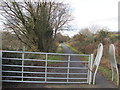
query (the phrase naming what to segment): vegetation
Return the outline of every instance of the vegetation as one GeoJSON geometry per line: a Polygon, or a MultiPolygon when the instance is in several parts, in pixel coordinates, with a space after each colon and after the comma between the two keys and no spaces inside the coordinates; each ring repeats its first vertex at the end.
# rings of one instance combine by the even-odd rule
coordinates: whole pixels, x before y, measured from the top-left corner
{"type": "Polygon", "coordinates": [[[71,37],[67,36],[62,35],[60,32],[56,34],[56,41],[60,43],[62,43],[66,42],[70,40],[70,38],[71,37]]]}
{"type": "Polygon", "coordinates": [[[33,50],[34,51],[48,52],[52,50],[53,46],[55,46],[55,40],[57,32],[61,30],[62,28],[67,26],[69,21],[71,21],[71,17],[70,10],[68,7],[68,5],[58,2],[57,2],[50,0],[39,0],[35,2],[31,1],[19,2],[16,1],[18,0],[8,1],[9,0],[1,2],[1,9],[4,14],[2,14],[5,19],[4,26],[5,24],[6,29],[10,32],[14,33],[20,41],[28,47],[28,48],[33,50]]]}
{"type": "MultiPolygon", "coordinates": [[[[112,72],[110,68],[106,68],[105,64],[104,66],[102,65],[100,66],[99,67],[99,71],[98,69],[99,73],[101,73],[105,78],[106,76],[107,80],[111,80],[112,76],[112,72]]],[[[72,51],[77,53],[78,54],[83,54],[79,52],[79,51],[67,44],[65,45],[70,48],[72,51]]],[[[115,85],[117,80],[115,79],[117,79],[116,76],[117,74],[115,72],[115,78],[114,83],[115,85]]],[[[80,59],[85,61],[88,60],[88,57],[84,57],[84,59],[80,59]]],[[[83,57],[82,56],[82,58],[83,58],[83,57]]]]}
{"type": "Polygon", "coordinates": [[[65,44],[66,46],[74,52],[80,54],[81,54],[79,51],[67,44],[65,44]]]}
{"type": "MultiPolygon", "coordinates": [[[[65,44],[69,49],[78,54],[84,54],[80,52],[74,48],[67,44],[65,44]]],[[[85,56],[80,56],[80,58],[79,56],[80,60],[87,61],[89,60],[89,57],[85,56]]]]}
{"type": "MultiPolygon", "coordinates": [[[[105,78],[106,76],[106,79],[111,81],[112,79],[111,80],[112,76],[112,71],[110,69],[103,66],[99,66],[99,71],[105,78]]],[[[116,84],[117,84],[117,74],[115,73],[114,79],[113,83],[116,84]]]]}
{"type": "Polygon", "coordinates": [[[5,50],[22,50],[23,46],[23,45],[19,40],[16,35],[6,31],[4,32],[2,32],[2,49],[5,50]]]}
{"type": "MultiPolygon", "coordinates": [[[[48,58],[48,60],[61,60],[62,58],[62,56],[60,55],[52,55],[54,56],[50,55],[48,58]]],[[[62,45],[60,43],[57,49],[56,53],[62,53],[62,45]]],[[[50,63],[57,63],[55,62],[47,62],[50,63]]]]}
{"type": "MultiPolygon", "coordinates": [[[[98,31],[100,32],[94,33],[90,32],[90,30],[85,28],[86,29],[84,29],[72,38],[67,42],[67,46],[72,50],[77,53],[82,53],[87,54],[87,53],[89,54],[94,53],[92,54],[96,55],[97,49],[97,47],[99,43],[103,43],[104,47],[103,55],[100,66],[99,71],[99,72],[109,80],[111,80],[111,68],[109,60],[108,49],[109,51],[109,46],[111,43],[115,45],[116,49],[116,53],[117,63],[120,63],[119,58],[120,60],[119,49],[119,40],[118,36],[120,35],[117,36],[113,34],[115,33],[111,32],[107,32],[109,31],[102,29],[98,31]]],[[[114,83],[116,83],[116,79],[115,77],[114,83]]]]}
{"type": "Polygon", "coordinates": [[[62,45],[60,43],[59,45],[56,52],[58,53],[62,53],[62,45]]]}

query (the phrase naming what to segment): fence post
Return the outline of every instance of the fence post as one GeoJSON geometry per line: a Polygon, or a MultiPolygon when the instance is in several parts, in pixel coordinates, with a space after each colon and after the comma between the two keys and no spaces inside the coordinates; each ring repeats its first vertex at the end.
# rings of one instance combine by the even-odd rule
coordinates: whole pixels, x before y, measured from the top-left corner
{"type": "Polygon", "coordinates": [[[0,50],[0,90],[2,90],[2,50],[0,50]]]}
{"type": "MultiPolygon", "coordinates": [[[[87,81],[88,83],[90,82],[90,62],[91,62],[91,55],[89,55],[89,62],[88,62],[88,66],[87,66],[89,69],[88,68],[87,81]]],[[[86,66],[86,65],[85,66],[86,66]]]]}
{"type": "Polygon", "coordinates": [[[23,47],[22,58],[22,80],[23,82],[24,70],[24,59],[25,55],[24,54],[25,50],[25,46],[23,47]]]}
{"type": "MultiPolygon", "coordinates": [[[[90,70],[92,70],[93,68],[93,54],[91,54],[90,57],[90,70]]],[[[90,73],[89,76],[90,74],[89,79],[89,84],[91,84],[92,80],[92,72],[90,71],[90,73]]]]}

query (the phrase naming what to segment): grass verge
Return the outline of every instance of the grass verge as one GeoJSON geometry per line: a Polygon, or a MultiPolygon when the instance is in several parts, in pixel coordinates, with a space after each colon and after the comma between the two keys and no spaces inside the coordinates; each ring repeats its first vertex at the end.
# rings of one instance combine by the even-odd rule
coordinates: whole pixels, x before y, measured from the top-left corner
{"type": "Polygon", "coordinates": [[[69,45],[67,44],[65,44],[69,49],[78,54],[83,54],[77,50],[69,45]]]}
{"type": "MultiPolygon", "coordinates": [[[[78,54],[83,54],[83,53],[78,51],[78,50],[67,44],[65,44],[69,49],[78,54]]],[[[89,57],[87,56],[80,56],[80,60],[84,61],[88,61],[89,59],[89,57]]]]}
{"type": "MultiPolygon", "coordinates": [[[[61,60],[62,56],[60,55],[52,55],[54,56],[50,56],[49,55],[48,60],[61,60]]],[[[56,51],[56,53],[62,53],[62,45],[60,43],[56,51]]],[[[58,63],[56,62],[48,62],[49,64],[52,63],[58,63]]]]}
{"type": "MultiPolygon", "coordinates": [[[[102,74],[107,80],[111,81],[112,79],[112,70],[108,68],[103,66],[99,66],[99,70],[98,68],[100,74],[102,74]]],[[[116,86],[117,84],[117,74],[115,73],[113,82],[116,86]]]]}

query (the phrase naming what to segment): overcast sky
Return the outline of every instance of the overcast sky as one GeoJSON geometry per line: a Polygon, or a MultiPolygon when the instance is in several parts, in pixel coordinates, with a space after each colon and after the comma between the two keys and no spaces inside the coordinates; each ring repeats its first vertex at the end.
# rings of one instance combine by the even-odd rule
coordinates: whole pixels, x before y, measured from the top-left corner
{"type": "Polygon", "coordinates": [[[110,31],[118,31],[118,4],[119,0],[65,0],[65,2],[70,4],[73,11],[72,12],[74,13],[72,13],[75,18],[74,23],[73,21],[74,27],[72,27],[77,29],[79,30],[69,32],[65,32],[66,35],[68,35],[72,36],[78,32],[81,28],[90,27],[91,25],[95,25],[109,28],[110,31]]]}
{"type": "MultiPolygon", "coordinates": [[[[64,35],[67,35],[72,36],[80,31],[80,29],[87,27],[89,27],[93,25],[95,25],[109,28],[110,31],[118,31],[118,4],[119,0],[61,0],[64,2],[70,4],[71,7],[70,8],[72,9],[72,13],[74,17],[74,21],[72,22],[72,26],[74,27],[71,27],[77,30],[66,32],[68,31],[61,32],[64,33],[64,35]]],[[[2,25],[0,22],[0,30],[2,26],[2,25]]]]}

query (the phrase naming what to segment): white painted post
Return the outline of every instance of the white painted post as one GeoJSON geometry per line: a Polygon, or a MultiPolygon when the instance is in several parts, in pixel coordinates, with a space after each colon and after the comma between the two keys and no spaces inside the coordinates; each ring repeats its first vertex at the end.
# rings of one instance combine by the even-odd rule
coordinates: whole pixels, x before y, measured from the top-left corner
{"type": "Polygon", "coordinates": [[[93,84],[95,84],[95,79],[98,69],[100,63],[103,53],[103,44],[101,42],[98,46],[98,49],[97,54],[95,58],[94,64],[93,65],[93,69],[96,65],[96,70],[94,71],[93,80],[93,84]]]}
{"type": "Polygon", "coordinates": [[[112,71],[112,82],[114,80],[114,76],[115,70],[117,73],[117,85],[119,85],[119,74],[117,64],[115,53],[115,48],[114,44],[110,44],[109,49],[109,57],[112,71]]]}
{"type": "Polygon", "coordinates": [[[48,54],[46,54],[46,59],[45,70],[45,82],[47,82],[47,62],[48,64],[47,60],[48,58],[48,54]]]}
{"type": "Polygon", "coordinates": [[[0,50],[0,90],[2,90],[2,50],[0,50]]]}
{"type": "Polygon", "coordinates": [[[24,70],[24,61],[25,55],[24,54],[25,50],[25,46],[23,47],[22,60],[22,80],[23,82],[24,70]]]}
{"type": "Polygon", "coordinates": [[[92,80],[92,75],[93,63],[93,54],[91,54],[90,59],[90,73],[89,80],[89,84],[91,84],[92,80]]]}
{"type": "Polygon", "coordinates": [[[69,73],[70,61],[70,54],[68,57],[68,64],[67,75],[67,83],[69,80],[69,73]]]}

